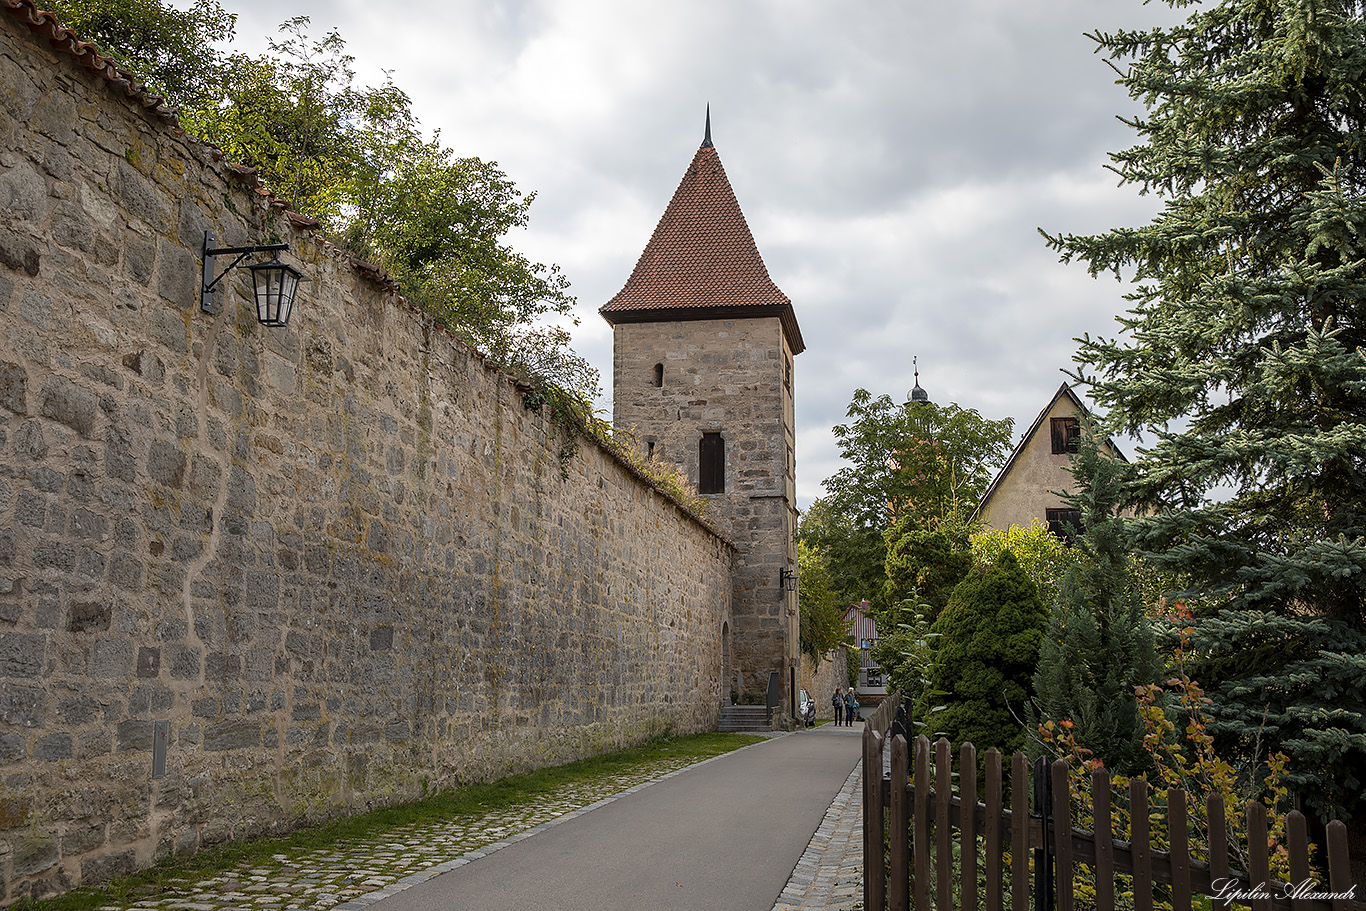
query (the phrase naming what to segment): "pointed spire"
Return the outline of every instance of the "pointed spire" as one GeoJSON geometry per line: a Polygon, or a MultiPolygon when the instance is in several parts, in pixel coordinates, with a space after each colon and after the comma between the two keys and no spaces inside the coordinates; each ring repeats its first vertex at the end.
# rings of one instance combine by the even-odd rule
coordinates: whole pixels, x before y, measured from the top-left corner
{"type": "Polygon", "coordinates": [[[711,140],[709,105],[704,138],[624,287],[598,311],[610,324],[705,319],[779,317],[793,355],[805,349],[790,299],[772,282],[711,140]]]}

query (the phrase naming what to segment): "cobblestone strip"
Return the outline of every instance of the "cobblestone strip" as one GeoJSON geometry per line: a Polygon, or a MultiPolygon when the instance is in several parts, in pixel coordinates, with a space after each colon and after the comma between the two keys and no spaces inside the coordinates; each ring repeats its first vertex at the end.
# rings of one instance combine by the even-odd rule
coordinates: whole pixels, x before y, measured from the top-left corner
{"type": "Polygon", "coordinates": [[[851,773],[829,808],[774,906],[772,911],[848,911],[862,900],[862,766],[861,762],[851,773]]]}
{"type": "Polygon", "coordinates": [[[720,759],[720,755],[697,763],[682,759],[660,760],[624,773],[574,785],[480,816],[463,816],[450,820],[395,827],[365,839],[342,842],[327,850],[288,852],[206,879],[185,878],[169,882],[163,895],[133,903],[101,905],[102,911],[355,911],[460,866],[696,766],[720,759]]]}

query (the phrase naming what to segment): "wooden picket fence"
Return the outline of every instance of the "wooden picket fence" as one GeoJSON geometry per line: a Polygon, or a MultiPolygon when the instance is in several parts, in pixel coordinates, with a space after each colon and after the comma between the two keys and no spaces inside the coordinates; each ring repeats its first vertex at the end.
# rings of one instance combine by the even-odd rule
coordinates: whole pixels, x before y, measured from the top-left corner
{"type": "MultiPolygon", "coordinates": [[[[1166,797],[1170,851],[1151,847],[1148,814],[1135,813],[1129,841],[1117,840],[1111,834],[1110,777],[1100,768],[1092,773],[1095,833],[1072,826],[1066,762],[1039,763],[1033,772],[1023,753],[1011,757],[1009,806],[1004,803],[1002,755],[994,749],[986,753],[984,794],[979,802],[976,748],[967,742],[960,747],[959,774],[959,788],[936,786],[953,780],[950,743],[941,738],[934,746],[934,787],[930,788],[931,744],[925,736],[916,737],[914,757],[910,757],[906,738],[896,731],[890,738],[890,775],[884,775],[883,745],[896,700],[888,700],[892,708],[871,718],[863,735],[864,815],[864,909],[904,911],[951,911],[1004,911],[1007,901],[1013,911],[1036,911],[1075,911],[1074,867],[1083,863],[1094,870],[1095,911],[1115,911],[1115,875],[1132,876],[1132,911],[1153,911],[1153,884],[1165,885],[1173,911],[1191,911],[1193,896],[1228,895],[1231,888],[1253,895],[1236,903],[1253,911],[1363,911],[1362,890],[1351,881],[1345,825],[1331,822],[1326,831],[1328,886],[1311,884],[1307,895],[1270,879],[1266,808],[1255,801],[1247,806],[1248,871],[1230,870],[1224,802],[1215,794],[1205,803],[1211,844],[1209,864],[1189,856],[1186,794],[1169,788],[1166,797]]],[[[1310,881],[1307,820],[1297,810],[1286,817],[1291,882],[1310,881]]],[[[1130,781],[1130,807],[1148,807],[1147,782],[1138,778],[1130,781]]],[[[1210,902],[1214,911],[1231,907],[1221,900],[1210,902]]]]}

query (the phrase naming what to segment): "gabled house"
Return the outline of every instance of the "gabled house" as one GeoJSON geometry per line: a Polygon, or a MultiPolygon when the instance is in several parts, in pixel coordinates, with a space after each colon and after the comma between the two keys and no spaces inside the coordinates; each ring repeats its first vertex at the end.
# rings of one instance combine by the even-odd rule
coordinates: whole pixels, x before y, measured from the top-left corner
{"type": "Polygon", "coordinates": [[[842,619],[849,630],[857,656],[851,651],[849,660],[858,660],[859,669],[855,691],[862,705],[876,705],[887,692],[880,665],[871,657],[871,650],[878,640],[878,632],[875,620],[871,615],[869,602],[864,601],[847,608],[842,619]]]}
{"type": "MultiPolygon", "coordinates": [[[[1011,455],[983,496],[972,516],[973,522],[980,518],[987,527],[1003,530],[1013,525],[1028,526],[1033,519],[1046,520],[1055,534],[1067,538],[1081,528],[1080,512],[1068,506],[1059,492],[1072,490],[1076,485],[1069,469],[1080,438],[1081,420],[1090,413],[1081,399],[1065,381],[1021,438],[1011,455]]],[[[1102,450],[1112,457],[1128,461],[1111,440],[1107,440],[1102,450]]]]}

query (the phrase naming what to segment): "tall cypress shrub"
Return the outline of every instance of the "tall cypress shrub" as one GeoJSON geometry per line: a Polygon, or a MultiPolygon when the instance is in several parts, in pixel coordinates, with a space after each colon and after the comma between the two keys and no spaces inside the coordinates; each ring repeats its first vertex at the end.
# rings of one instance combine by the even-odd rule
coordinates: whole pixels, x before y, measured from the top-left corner
{"type": "Polygon", "coordinates": [[[1159,666],[1144,603],[1128,579],[1129,564],[1123,519],[1116,512],[1125,464],[1100,452],[1101,438],[1093,425],[1087,427],[1071,466],[1078,490],[1066,499],[1082,513],[1083,532],[1074,542],[1073,559],[1062,577],[1041,648],[1034,683],[1036,709],[1043,720],[1071,721],[1076,744],[1093,752],[1112,769],[1129,775],[1146,767],[1142,725],[1133,691],[1138,685],[1156,682],[1159,666]]]}

